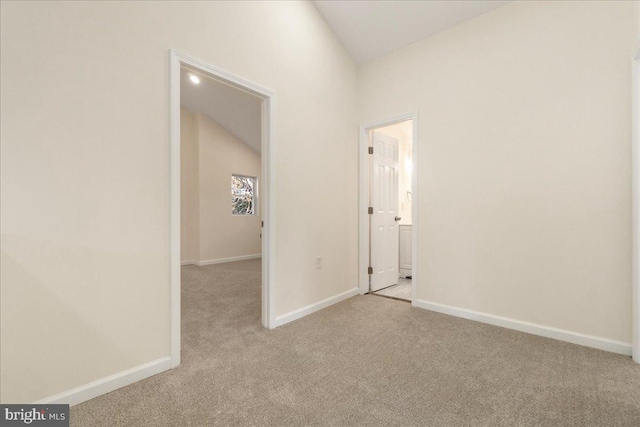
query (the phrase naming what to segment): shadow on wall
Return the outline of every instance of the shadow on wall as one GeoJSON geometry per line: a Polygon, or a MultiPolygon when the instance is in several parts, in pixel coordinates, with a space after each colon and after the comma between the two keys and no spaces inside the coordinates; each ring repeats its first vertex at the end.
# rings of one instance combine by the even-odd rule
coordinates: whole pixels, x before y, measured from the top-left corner
{"type": "Polygon", "coordinates": [[[1,403],[20,403],[37,401],[124,370],[154,358],[135,344],[144,342],[134,337],[142,337],[150,326],[149,322],[132,322],[127,318],[114,319],[114,314],[123,312],[141,301],[128,301],[124,297],[119,305],[105,306],[101,297],[105,292],[114,290],[113,283],[128,283],[136,273],[127,264],[137,263],[145,255],[141,253],[101,252],[87,248],[71,247],[61,241],[47,242],[29,240],[13,235],[3,234],[1,260],[2,269],[0,351],[1,403]],[[123,339],[122,334],[108,334],[103,325],[115,323],[130,331],[129,339],[123,339]],[[74,264],[67,261],[74,260],[92,269],[94,275],[89,278],[74,264]],[[103,367],[88,374],[76,367],[86,363],[103,367]],[[41,277],[37,277],[23,266],[38,264],[41,277]],[[104,347],[112,350],[107,355],[103,352],[104,347]],[[103,269],[106,259],[111,268],[103,269]]]}

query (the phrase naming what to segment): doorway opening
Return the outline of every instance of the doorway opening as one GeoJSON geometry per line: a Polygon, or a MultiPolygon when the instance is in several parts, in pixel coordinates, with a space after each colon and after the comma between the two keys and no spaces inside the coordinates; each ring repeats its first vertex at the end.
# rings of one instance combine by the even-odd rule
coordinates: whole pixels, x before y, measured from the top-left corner
{"type": "Polygon", "coordinates": [[[237,307],[244,307],[246,320],[270,328],[274,326],[272,280],[274,273],[274,245],[273,148],[273,92],[172,50],[170,54],[171,124],[171,251],[170,260],[171,282],[171,364],[173,368],[180,364],[181,342],[181,321],[198,326],[212,320],[200,318],[215,310],[217,316],[225,316],[225,307],[237,299],[238,305],[227,314],[238,318],[237,307]],[[218,306],[221,294],[226,303],[218,306]]]}
{"type": "Polygon", "coordinates": [[[415,301],[417,274],[417,221],[416,178],[417,148],[415,143],[417,132],[417,113],[407,114],[361,127],[360,188],[361,212],[365,212],[360,218],[360,292],[410,302],[415,301]]]}

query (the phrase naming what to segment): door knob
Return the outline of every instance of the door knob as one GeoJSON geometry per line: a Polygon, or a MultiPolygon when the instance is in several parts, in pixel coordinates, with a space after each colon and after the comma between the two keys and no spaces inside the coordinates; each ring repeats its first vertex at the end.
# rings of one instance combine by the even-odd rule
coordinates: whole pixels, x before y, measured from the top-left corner
{"type": "Polygon", "coordinates": [[[400,221],[401,219],[401,217],[397,216],[395,217],[395,221],[400,221]]]}

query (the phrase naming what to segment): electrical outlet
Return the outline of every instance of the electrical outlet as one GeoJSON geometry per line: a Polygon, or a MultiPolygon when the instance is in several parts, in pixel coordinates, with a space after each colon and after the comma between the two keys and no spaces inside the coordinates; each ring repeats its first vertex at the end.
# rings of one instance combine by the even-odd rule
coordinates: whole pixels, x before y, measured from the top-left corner
{"type": "Polygon", "coordinates": [[[322,256],[317,256],[316,259],[316,269],[321,269],[322,267],[322,256]]]}

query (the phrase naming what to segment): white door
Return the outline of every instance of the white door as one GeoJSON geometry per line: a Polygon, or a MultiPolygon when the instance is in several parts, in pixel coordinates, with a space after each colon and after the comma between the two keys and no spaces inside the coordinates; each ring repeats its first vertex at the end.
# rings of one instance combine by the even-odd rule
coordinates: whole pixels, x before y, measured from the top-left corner
{"type": "Polygon", "coordinates": [[[399,258],[398,205],[398,140],[374,131],[372,137],[373,153],[372,168],[371,201],[374,213],[370,215],[371,235],[371,248],[370,261],[373,273],[371,275],[371,291],[375,291],[398,283],[399,274],[398,269],[399,258]]]}

